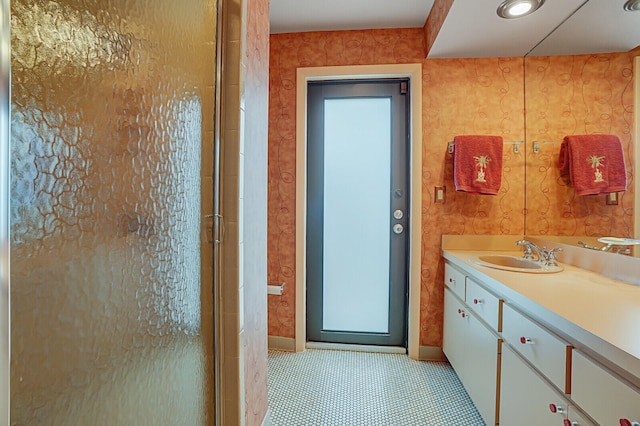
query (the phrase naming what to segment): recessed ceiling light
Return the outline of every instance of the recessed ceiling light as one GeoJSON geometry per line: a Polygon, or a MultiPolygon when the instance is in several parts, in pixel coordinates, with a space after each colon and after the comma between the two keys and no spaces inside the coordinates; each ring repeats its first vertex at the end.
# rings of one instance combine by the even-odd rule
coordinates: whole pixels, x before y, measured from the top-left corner
{"type": "Polygon", "coordinates": [[[640,0],[627,0],[627,1],[624,6],[624,10],[627,11],[640,11],[640,0]]]}
{"type": "MultiPolygon", "coordinates": [[[[543,5],[545,0],[504,0],[499,6],[497,10],[498,15],[503,18],[510,19],[522,17],[533,13],[543,5]]],[[[629,2],[640,2],[640,0],[629,0],[629,2]]]]}

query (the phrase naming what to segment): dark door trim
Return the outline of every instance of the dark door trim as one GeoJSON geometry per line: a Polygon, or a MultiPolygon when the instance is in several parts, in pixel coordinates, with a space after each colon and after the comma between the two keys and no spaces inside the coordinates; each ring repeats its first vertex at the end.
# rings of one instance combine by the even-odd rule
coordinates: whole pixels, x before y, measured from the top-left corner
{"type": "MultiPolygon", "coordinates": [[[[362,344],[406,347],[408,275],[407,249],[410,219],[407,212],[410,198],[408,189],[409,159],[408,152],[409,82],[408,78],[379,79],[308,82],[308,94],[307,118],[308,122],[307,151],[308,155],[307,170],[307,281],[307,336],[310,341],[336,343],[362,344]],[[323,273],[327,271],[323,265],[326,259],[333,257],[324,251],[325,238],[332,240],[338,235],[329,236],[326,232],[325,187],[326,170],[324,165],[329,159],[325,152],[325,102],[357,100],[388,100],[390,124],[389,143],[386,148],[389,162],[388,188],[382,191],[389,204],[386,212],[368,210],[362,214],[381,215],[389,219],[385,227],[369,230],[385,239],[389,249],[388,266],[388,276],[371,278],[385,280],[389,290],[389,303],[386,307],[389,322],[387,332],[369,332],[354,330],[344,331],[326,328],[324,288],[329,285],[323,273]],[[404,217],[392,218],[393,211],[403,211],[404,217]],[[392,232],[393,225],[405,228],[399,233],[392,232]]],[[[352,186],[354,177],[344,176],[346,186],[352,186]]],[[[366,275],[366,266],[361,264],[357,276],[366,275]]],[[[367,296],[363,293],[362,298],[354,304],[361,306],[367,296]]],[[[354,220],[353,214],[345,214],[343,220],[354,220]]],[[[351,161],[360,161],[359,155],[351,161]]],[[[347,245],[352,240],[343,240],[347,245]]]]}

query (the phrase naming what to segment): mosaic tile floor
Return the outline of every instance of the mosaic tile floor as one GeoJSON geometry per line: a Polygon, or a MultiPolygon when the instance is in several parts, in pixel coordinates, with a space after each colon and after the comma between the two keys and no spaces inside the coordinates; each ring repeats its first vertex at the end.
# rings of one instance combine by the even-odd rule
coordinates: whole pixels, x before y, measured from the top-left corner
{"type": "Polygon", "coordinates": [[[396,426],[437,426],[451,425],[480,426],[484,423],[453,370],[447,362],[422,362],[412,360],[405,355],[326,350],[308,350],[301,353],[269,351],[268,361],[269,401],[271,426],[322,426],[326,425],[343,426],[354,426],[358,425],[375,426],[391,425],[396,426]]]}

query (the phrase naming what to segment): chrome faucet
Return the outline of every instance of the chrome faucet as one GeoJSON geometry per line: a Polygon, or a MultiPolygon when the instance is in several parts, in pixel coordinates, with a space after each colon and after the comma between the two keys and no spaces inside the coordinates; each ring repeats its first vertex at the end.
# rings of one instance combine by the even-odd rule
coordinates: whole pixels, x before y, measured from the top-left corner
{"type": "Polygon", "coordinates": [[[590,246],[586,243],[582,241],[578,241],[577,244],[585,248],[594,250],[599,251],[615,253],[626,255],[631,255],[631,249],[627,247],[621,246],[615,246],[612,244],[606,244],[602,247],[594,246],[590,246]]]}
{"type": "Polygon", "coordinates": [[[545,266],[558,266],[556,253],[562,251],[562,248],[557,248],[551,249],[547,251],[545,247],[540,248],[539,246],[528,240],[524,239],[516,242],[516,245],[520,246],[524,246],[524,250],[523,255],[525,259],[534,259],[534,253],[537,257],[537,262],[544,262],[545,266]]]}
{"type": "Polygon", "coordinates": [[[524,240],[517,241],[516,244],[518,246],[525,246],[523,254],[525,259],[534,259],[534,251],[537,256],[536,260],[541,261],[545,256],[544,250],[542,249],[534,243],[528,240],[524,240]]]}

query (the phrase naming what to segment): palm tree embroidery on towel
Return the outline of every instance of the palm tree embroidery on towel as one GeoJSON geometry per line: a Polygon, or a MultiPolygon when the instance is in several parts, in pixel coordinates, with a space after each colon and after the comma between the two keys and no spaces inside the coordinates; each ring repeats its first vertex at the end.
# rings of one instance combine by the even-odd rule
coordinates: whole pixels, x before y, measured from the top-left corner
{"type": "Polygon", "coordinates": [[[604,166],[603,161],[605,158],[605,156],[599,156],[593,155],[587,158],[587,162],[590,162],[592,168],[595,168],[595,176],[594,183],[605,182],[603,178],[602,172],[598,168],[604,166]]]}
{"type": "Polygon", "coordinates": [[[482,156],[475,156],[473,157],[476,163],[476,166],[480,166],[480,170],[478,170],[478,174],[476,180],[474,181],[478,182],[481,182],[486,183],[485,174],[485,170],[487,167],[489,162],[491,162],[491,158],[489,156],[485,155],[480,155],[482,156]]]}

